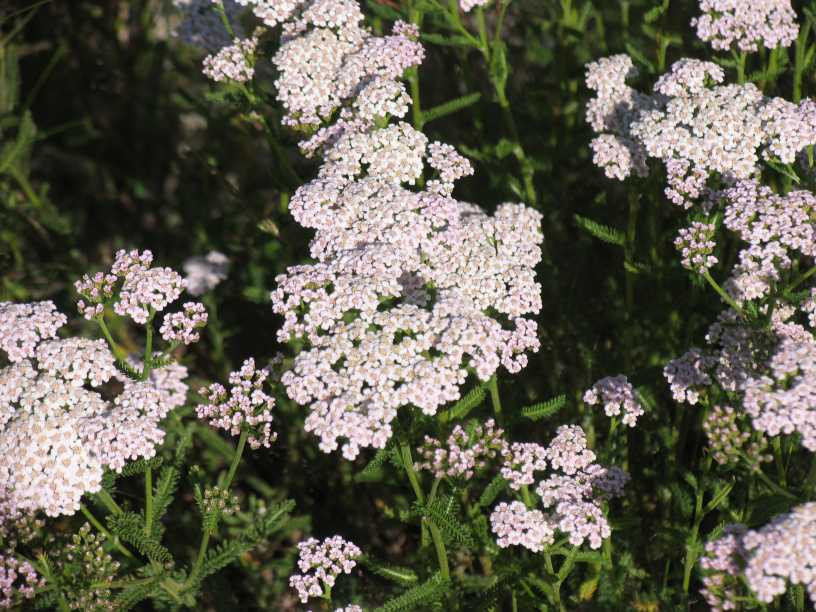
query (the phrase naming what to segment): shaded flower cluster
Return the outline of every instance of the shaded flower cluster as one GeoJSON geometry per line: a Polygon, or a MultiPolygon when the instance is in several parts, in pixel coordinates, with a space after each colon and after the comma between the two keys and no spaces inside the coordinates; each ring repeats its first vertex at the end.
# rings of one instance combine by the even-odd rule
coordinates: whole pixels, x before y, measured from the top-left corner
{"type": "Polygon", "coordinates": [[[496,427],[493,418],[483,424],[474,423],[466,429],[459,425],[455,426],[444,446],[439,440],[426,436],[423,446],[417,450],[422,460],[417,462],[416,468],[431,471],[435,478],[459,478],[470,479],[477,473],[489,467],[490,463],[504,452],[507,445],[503,437],[503,430],[496,427]]]}
{"type": "Polygon", "coordinates": [[[611,529],[601,506],[602,500],[622,495],[624,486],[629,479],[628,475],[617,468],[604,468],[595,462],[595,454],[586,447],[586,435],[580,427],[572,425],[560,426],[555,437],[546,448],[518,447],[517,454],[525,454],[526,468],[510,475],[514,490],[532,483],[530,476],[535,472],[550,469],[547,477],[539,481],[535,491],[545,512],[536,508],[529,508],[520,502],[501,503],[495,507],[490,519],[493,532],[498,536],[497,543],[502,547],[522,545],[537,553],[553,541],[555,532],[567,533],[571,545],[580,546],[586,541],[593,550],[599,548],[603,540],[611,535],[611,529]]]}
{"type": "Polygon", "coordinates": [[[44,586],[44,581],[29,562],[20,560],[8,555],[0,554],[0,608],[8,609],[21,604],[22,600],[33,598],[36,590],[44,586]]]}
{"type": "Polygon", "coordinates": [[[362,551],[355,545],[339,536],[334,536],[320,541],[314,538],[298,543],[298,564],[301,574],[295,574],[291,576],[289,581],[290,587],[296,590],[302,603],[306,603],[310,597],[318,597],[323,595],[324,589],[333,587],[338,576],[342,573],[349,574],[356,565],[356,561],[362,556],[362,551]]]}
{"type": "Polygon", "coordinates": [[[610,417],[621,416],[621,422],[631,427],[635,426],[639,417],[644,413],[643,407],[635,396],[635,391],[626,376],[619,375],[614,377],[606,377],[598,381],[588,390],[584,394],[583,399],[586,404],[591,405],[602,404],[606,415],[610,417]]]}
{"type": "Polygon", "coordinates": [[[212,251],[203,256],[194,256],[184,261],[183,267],[187,292],[194,296],[199,296],[212,290],[227,278],[230,262],[227,256],[217,251],[212,251]]]}

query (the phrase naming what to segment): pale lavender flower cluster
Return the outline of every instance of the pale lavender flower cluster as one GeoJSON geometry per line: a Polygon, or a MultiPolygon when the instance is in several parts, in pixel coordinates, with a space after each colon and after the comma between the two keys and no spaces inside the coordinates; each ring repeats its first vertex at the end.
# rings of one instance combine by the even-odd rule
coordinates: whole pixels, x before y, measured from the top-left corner
{"type": "Polygon", "coordinates": [[[504,476],[511,480],[511,487],[517,489],[533,483],[532,473],[550,468],[550,474],[538,483],[536,490],[543,508],[550,512],[525,507],[521,502],[501,503],[495,508],[490,518],[493,531],[498,537],[498,546],[522,545],[537,553],[552,542],[556,531],[567,534],[571,545],[580,546],[587,540],[591,548],[596,549],[611,535],[611,529],[601,507],[601,500],[621,495],[629,476],[617,468],[604,468],[595,462],[595,454],[586,447],[586,435],[579,426],[560,426],[557,434],[546,448],[537,445],[517,446],[515,454],[527,463],[521,470],[512,465],[513,473],[504,476]]]}
{"type": "Polygon", "coordinates": [[[302,603],[306,603],[310,597],[318,597],[323,595],[324,589],[333,587],[338,576],[342,573],[349,574],[356,565],[357,560],[362,556],[362,551],[355,545],[339,536],[334,536],[321,541],[314,538],[298,543],[299,556],[298,561],[298,567],[302,573],[292,575],[289,581],[290,587],[296,590],[302,603]]]}
{"type": "Polygon", "coordinates": [[[540,257],[540,213],[516,204],[502,204],[492,218],[475,206],[451,198],[454,181],[473,172],[469,163],[448,145],[432,142],[405,122],[386,125],[374,119],[405,115],[408,100],[399,78],[407,68],[418,65],[424,56],[415,27],[398,22],[390,36],[374,36],[363,26],[361,9],[353,0],[318,0],[283,10],[275,20],[282,20],[283,44],[273,60],[279,70],[278,99],[287,111],[285,123],[320,128],[302,147],[308,153],[320,153],[324,160],[317,179],[296,190],[289,207],[299,224],[317,230],[310,249],[317,263],[293,267],[276,279],[278,287],[272,294],[273,309],[285,318],[278,335],[281,342],[297,336],[309,341],[281,380],[292,400],[311,407],[305,428],[320,437],[320,448],[328,453],[342,445],[343,456],[354,459],[361,447],[383,448],[391,435],[391,424],[399,407],[413,405],[431,416],[441,405],[459,398],[470,366],[485,381],[502,365],[513,373],[527,365],[526,351],[539,348],[535,322],[525,316],[541,309],[540,288],[533,274],[540,257]],[[426,168],[438,175],[420,190],[406,188],[417,183],[426,168]]]}
{"type": "Polygon", "coordinates": [[[426,436],[423,445],[417,451],[422,460],[416,463],[416,469],[432,471],[435,478],[457,478],[470,479],[478,472],[487,468],[493,460],[502,454],[506,448],[506,443],[503,437],[503,430],[496,427],[493,419],[489,419],[484,425],[477,423],[466,429],[459,425],[455,426],[444,447],[438,439],[426,436]]]}
{"type": "Polygon", "coordinates": [[[0,608],[10,609],[14,606],[20,605],[22,600],[33,598],[36,591],[44,586],[45,582],[28,561],[21,561],[11,556],[4,554],[0,554],[0,608]]]}
{"type": "Polygon", "coordinates": [[[767,49],[790,46],[797,38],[799,29],[796,20],[796,14],[791,6],[790,0],[700,0],[699,7],[702,14],[692,19],[691,25],[696,28],[697,36],[702,40],[711,44],[714,49],[727,50],[735,46],[741,51],[748,52],[757,51],[760,43],[767,49]]]}
{"type": "MultiPolygon", "coordinates": [[[[179,393],[179,373],[145,382],[126,381],[122,392],[110,402],[103,399],[98,388],[116,375],[113,356],[103,342],[71,337],[65,340],[47,339],[27,348],[28,358],[20,360],[0,370],[0,454],[7,458],[0,466],[0,487],[12,511],[29,513],[41,510],[50,516],[77,512],[82,494],[99,490],[104,469],[121,470],[127,460],[152,457],[165,434],[157,424],[171,409],[184,402],[184,393],[179,393]]],[[[30,310],[35,315],[29,320],[17,320],[17,331],[29,338],[42,328],[41,314],[35,303],[30,310]],[[22,329],[27,325],[33,328],[26,332],[22,329]]],[[[19,357],[19,346],[12,345],[12,351],[19,357]]]]}
{"type": "Polygon", "coordinates": [[[810,144],[816,143],[816,106],[810,99],[796,105],[779,98],[767,98],[754,84],[720,85],[724,77],[723,70],[713,63],[686,58],[674,63],[668,72],[659,78],[651,95],[641,94],[626,84],[626,79],[636,75],[631,59],[624,54],[601,59],[588,65],[586,83],[597,94],[587,105],[587,119],[599,136],[591,144],[596,162],[610,178],[623,179],[633,173],[643,177],[647,174],[646,159],[655,158],[664,162],[668,181],[665,193],[672,202],[687,208],[707,194],[707,181],[714,173],[730,181],[749,179],[757,172],[760,159],[778,159],[785,163],[793,163],[797,153],[810,144]]]}
{"type": "Polygon", "coordinates": [[[247,440],[251,448],[270,447],[272,442],[277,438],[277,433],[272,430],[271,424],[273,420],[272,410],[275,404],[275,399],[263,391],[264,384],[269,375],[267,369],[256,369],[254,358],[249,358],[244,361],[240,370],[231,373],[229,377],[230,388],[229,392],[220,383],[215,383],[202,390],[202,394],[209,403],[198,405],[196,409],[198,417],[214,427],[224,429],[232,435],[238,435],[245,429],[248,433],[247,440]]]}
{"type": "Polygon", "coordinates": [[[58,329],[67,323],[67,317],[56,310],[56,306],[50,301],[23,303],[0,302],[0,350],[6,353],[8,360],[13,363],[32,357],[36,347],[43,340],[55,338],[58,329]]]}
{"type": "Polygon", "coordinates": [[[518,490],[523,486],[533,485],[535,481],[534,472],[547,470],[546,448],[536,443],[521,443],[515,442],[504,450],[504,461],[500,473],[509,482],[511,489],[518,490]]]}
{"type": "Polygon", "coordinates": [[[212,290],[227,278],[230,262],[226,255],[217,251],[212,251],[203,256],[194,256],[184,261],[183,268],[186,274],[185,281],[187,292],[194,296],[199,296],[212,290]]]}
{"type": "Polygon", "coordinates": [[[257,37],[242,39],[235,39],[233,43],[220,49],[217,53],[204,57],[202,73],[213,81],[220,82],[226,81],[243,82],[250,81],[254,75],[254,57],[258,42],[257,37]]]}
{"type": "Polygon", "coordinates": [[[714,238],[715,228],[714,224],[695,221],[688,228],[681,228],[675,241],[675,245],[682,256],[681,264],[685,267],[701,274],[719,262],[718,258],[712,254],[716,245],[714,238]]]}
{"type": "Polygon", "coordinates": [[[705,578],[703,593],[709,603],[721,610],[738,609],[735,600],[737,579],[741,574],[759,601],[767,604],[786,592],[787,584],[804,585],[812,601],[816,602],[816,503],[811,502],[795,507],[788,513],[777,516],[771,522],[757,530],[747,530],[742,526],[732,526],[723,537],[708,544],[701,566],[712,573],[705,578]]]}
{"type": "Polygon", "coordinates": [[[163,339],[169,343],[182,343],[186,345],[197,342],[200,338],[200,329],[206,326],[208,319],[208,314],[203,304],[195,302],[188,302],[183,304],[183,311],[167,314],[164,318],[160,330],[163,339]]]}
{"type": "Polygon", "coordinates": [[[634,427],[639,417],[644,414],[643,407],[635,396],[634,388],[628,381],[627,377],[622,375],[611,377],[606,377],[597,381],[593,386],[584,393],[583,399],[586,404],[591,405],[602,404],[606,415],[610,417],[621,416],[621,422],[630,427],[634,427]]]}
{"type": "Polygon", "coordinates": [[[707,371],[712,365],[711,360],[701,349],[694,347],[680,357],[669,362],[664,368],[663,373],[669,384],[674,400],[681,403],[685,402],[694,405],[699,401],[700,391],[711,383],[711,378],[707,371]]]}

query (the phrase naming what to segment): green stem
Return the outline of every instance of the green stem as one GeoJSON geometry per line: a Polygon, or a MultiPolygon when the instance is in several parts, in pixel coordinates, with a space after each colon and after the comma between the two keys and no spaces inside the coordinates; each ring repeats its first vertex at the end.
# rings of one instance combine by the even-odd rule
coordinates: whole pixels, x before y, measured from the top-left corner
{"type": "Polygon", "coordinates": [[[153,358],[152,346],[153,344],[153,320],[155,313],[151,307],[149,316],[146,325],[146,339],[142,373],[141,374],[141,380],[148,380],[152,368],[153,358]]]}
{"type": "Polygon", "coordinates": [[[739,52],[740,53],[733,52],[736,63],[737,73],[737,78],[738,84],[744,84],[746,79],[745,72],[746,69],[747,53],[743,51],[739,52]]]}
{"type": "Polygon", "coordinates": [[[694,521],[689,539],[686,545],[686,554],[684,568],[683,588],[685,593],[689,591],[691,575],[693,568],[697,560],[697,541],[700,527],[703,517],[702,509],[703,499],[703,491],[698,491],[696,496],[695,515],[694,521]]]}
{"type": "Polygon", "coordinates": [[[152,532],[153,512],[153,495],[152,472],[152,468],[148,466],[145,472],[145,534],[149,536],[152,532]]]}
{"type": "Polygon", "coordinates": [[[704,270],[703,276],[707,281],[727,304],[739,314],[743,315],[742,309],[733,299],[711,276],[708,270],[704,270]]]}
{"type": "Polygon", "coordinates": [[[43,576],[47,585],[52,585],[50,586],[58,592],[58,605],[60,612],[70,612],[70,608],[62,592],[58,587],[58,584],[53,575],[48,559],[44,553],[40,553],[38,556],[38,568],[43,576]]]}
{"type": "Polygon", "coordinates": [[[122,509],[105,489],[103,487],[96,495],[97,500],[105,506],[111,514],[119,515],[123,513],[122,509]]]}
{"type": "Polygon", "coordinates": [[[495,373],[490,379],[488,384],[490,392],[491,400],[494,413],[497,419],[500,419],[502,414],[502,407],[499,393],[497,376],[495,373]]]}
{"type": "Polygon", "coordinates": [[[441,575],[444,580],[450,580],[450,574],[447,556],[446,549],[442,535],[439,529],[432,520],[426,519],[434,545],[441,575]]]}
{"type": "Polygon", "coordinates": [[[533,501],[529,489],[527,485],[522,485],[521,489],[521,493],[525,506],[529,509],[533,508],[533,501]]]}
{"type": "Polygon", "coordinates": [[[400,447],[402,461],[411,485],[418,502],[421,504],[425,504],[425,496],[419,481],[418,476],[415,470],[410,448],[406,442],[401,442],[400,447]]]}
{"type": "Polygon", "coordinates": [[[106,340],[117,359],[124,361],[127,359],[127,354],[116,342],[113,338],[105,322],[104,314],[95,318],[99,325],[106,340]]]}
{"type": "Polygon", "coordinates": [[[107,529],[100,522],[90,511],[85,504],[80,504],[80,510],[93,527],[101,533],[126,557],[135,561],[136,558],[128,549],[121,544],[118,537],[114,535],[107,529]]]}
{"type": "Polygon", "coordinates": [[[779,485],[769,478],[761,469],[757,469],[754,473],[758,476],[761,481],[773,491],[786,498],[796,501],[800,501],[797,496],[779,485]]]}
{"type": "Polygon", "coordinates": [[[776,464],[777,474],[780,484],[783,488],[787,487],[785,468],[781,446],[781,440],[779,436],[777,436],[772,439],[772,446],[774,454],[774,463],[776,464]]]}
{"type": "Polygon", "coordinates": [[[804,282],[816,273],[816,266],[814,266],[801,275],[795,280],[786,288],[786,292],[792,291],[794,289],[804,282]]]}
{"type": "MultiPolygon", "coordinates": [[[[196,559],[185,584],[189,586],[196,581],[203,565],[210,539],[211,534],[211,530],[207,529],[203,533],[196,559]]],[[[243,453],[248,435],[248,433],[245,429],[240,435],[237,447],[233,455],[231,464],[224,482],[222,486],[224,491],[228,491],[236,473],[243,453]]]]}

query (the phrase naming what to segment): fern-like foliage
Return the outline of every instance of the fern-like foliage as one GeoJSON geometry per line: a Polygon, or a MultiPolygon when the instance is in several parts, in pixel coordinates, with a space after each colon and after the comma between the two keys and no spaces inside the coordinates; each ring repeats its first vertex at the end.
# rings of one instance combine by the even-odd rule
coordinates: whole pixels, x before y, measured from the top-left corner
{"type": "Polygon", "coordinates": [[[389,581],[405,586],[413,584],[418,581],[418,576],[412,569],[388,564],[377,561],[368,557],[363,557],[359,562],[364,566],[372,573],[389,581]]]}
{"type": "Polygon", "coordinates": [[[523,408],[521,412],[524,417],[531,420],[538,420],[550,417],[557,413],[566,403],[566,395],[562,394],[552,399],[523,408]]]}
{"type": "Polygon", "coordinates": [[[125,513],[108,516],[107,521],[112,532],[120,537],[123,541],[132,545],[150,560],[159,563],[169,563],[173,561],[171,553],[152,535],[146,534],[142,517],[132,512],[123,512],[125,513]]]}
{"type": "Polygon", "coordinates": [[[506,479],[500,475],[496,475],[483,491],[478,501],[478,505],[483,508],[490,506],[507,487],[508,483],[506,479]]]}
{"type": "Polygon", "coordinates": [[[129,610],[142,601],[150,597],[157,586],[159,582],[159,576],[150,577],[150,578],[135,580],[123,587],[114,600],[114,608],[117,610],[129,610]]]}
{"type": "Polygon", "coordinates": [[[208,552],[200,571],[195,579],[200,581],[208,576],[217,572],[239,559],[242,555],[251,550],[256,546],[257,542],[243,539],[240,539],[220,544],[208,552]]]}
{"type": "Polygon", "coordinates": [[[438,572],[425,582],[410,589],[398,596],[386,602],[380,607],[376,609],[379,612],[396,612],[404,610],[417,610],[433,602],[439,601],[444,597],[449,585],[449,581],[445,579],[438,572]]]}
{"type": "Polygon", "coordinates": [[[577,225],[595,237],[605,242],[619,246],[625,245],[625,236],[623,232],[614,228],[607,226],[585,217],[575,214],[574,219],[577,225]]]}
{"type": "Polygon", "coordinates": [[[180,476],[179,469],[174,465],[165,465],[162,468],[156,483],[153,502],[152,519],[153,531],[152,535],[155,537],[160,527],[160,521],[167,511],[174,498],[174,495],[177,488],[180,476]]]}
{"type": "Polygon", "coordinates": [[[156,456],[150,459],[140,459],[129,463],[124,466],[120,474],[122,476],[127,477],[142,474],[149,469],[156,469],[161,466],[163,462],[163,458],[159,456],[156,456]]]}
{"type": "Polygon", "coordinates": [[[446,413],[442,413],[444,419],[451,421],[457,420],[466,417],[469,412],[480,405],[484,401],[486,394],[486,390],[485,385],[481,384],[469,392],[452,406],[446,413]]]}
{"type": "Polygon", "coordinates": [[[378,482],[383,478],[384,474],[383,466],[388,462],[390,454],[393,450],[393,446],[389,445],[387,448],[378,450],[370,462],[359,472],[354,477],[354,481],[358,483],[371,482],[378,482]]]}
{"type": "Polygon", "coordinates": [[[445,539],[469,548],[475,547],[475,539],[469,526],[464,523],[458,518],[459,510],[458,504],[453,496],[443,496],[422,507],[422,515],[433,521],[442,532],[445,539]]]}

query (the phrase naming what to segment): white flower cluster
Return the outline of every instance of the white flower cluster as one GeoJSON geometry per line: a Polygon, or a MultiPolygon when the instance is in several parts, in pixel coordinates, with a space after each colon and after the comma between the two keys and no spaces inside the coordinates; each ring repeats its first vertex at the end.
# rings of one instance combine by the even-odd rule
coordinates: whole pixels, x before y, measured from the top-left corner
{"type": "Polygon", "coordinates": [[[701,566],[709,572],[704,581],[703,593],[710,605],[717,610],[737,609],[738,581],[741,574],[759,601],[767,604],[786,592],[787,583],[804,585],[812,602],[816,602],[816,503],[811,502],[795,507],[788,513],[777,516],[771,522],[757,530],[747,530],[741,525],[730,526],[722,537],[707,544],[701,566]]]}
{"type": "Polygon", "coordinates": [[[204,75],[216,82],[230,81],[241,82],[250,81],[254,75],[254,57],[258,42],[258,37],[243,39],[237,39],[231,44],[220,49],[216,54],[205,57],[203,61],[203,70],[204,75]]]}
{"type": "Polygon", "coordinates": [[[541,310],[540,286],[535,282],[534,268],[540,259],[540,213],[516,204],[502,204],[493,217],[451,197],[454,181],[472,172],[470,164],[448,145],[432,142],[405,122],[384,126],[371,116],[407,112],[407,98],[398,80],[406,68],[417,65],[424,55],[414,27],[399,22],[390,36],[375,36],[363,27],[359,6],[353,0],[316,0],[286,12],[283,23],[284,43],[273,60],[279,70],[278,97],[287,112],[285,123],[318,126],[335,115],[338,121],[322,128],[302,146],[309,152],[321,152],[324,159],[318,178],[297,190],[289,206],[299,224],[317,230],[310,249],[317,263],[293,267],[276,279],[278,287],[272,294],[273,309],[285,318],[278,339],[305,338],[309,343],[281,379],[291,399],[311,407],[305,428],[320,437],[320,448],[327,453],[341,446],[344,457],[354,458],[362,447],[383,447],[391,435],[391,423],[400,407],[414,405],[430,416],[445,403],[458,399],[470,367],[485,381],[502,365],[514,373],[528,363],[525,352],[539,348],[535,322],[525,316],[541,310]],[[416,183],[426,169],[438,175],[420,191],[405,187],[416,183]]]}
{"type": "Polygon", "coordinates": [[[114,377],[113,357],[101,341],[69,339],[47,341],[38,346],[32,359],[22,360],[0,370],[0,451],[7,460],[0,465],[0,488],[7,491],[12,508],[32,512],[40,509],[50,516],[72,513],[79,509],[79,500],[84,493],[99,491],[104,468],[120,470],[128,460],[152,457],[165,434],[157,425],[169,410],[183,403],[185,396],[178,391],[178,372],[163,378],[166,387],[151,381],[140,382],[126,381],[122,392],[110,403],[104,400],[99,392],[88,388],[98,387],[114,377]]]}
{"type": "Polygon", "coordinates": [[[298,561],[298,567],[302,573],[292,575],[289,581],[290,587],[297,590],[301,602],[306,603],[310,597],[318,597],[323,595],[324,589],[333,587],[336,579],[341,573],[349,574],[356,565],[356,560],[362,556],[361,550],[354,544],[345,540],[340,536],[334,536],[320,541],[314,538],[298,543],[299,556],[298,561]]]}
{"type": "Polygon", "coordinates": [[[230,264],[228,257],[219,251],[212,251],[203,256],[194,256],[184,261],[183,268],[186,274],[185,281],[187,292],[194,296],[199,296],[212,290],[227,278],[230,264]]]}
{"type": "Polygon", "coordinates": [[[593,386],[584,393],[583,399],[586,404],[590,405],[603,404],[605,414],[610,417],[623,415],[620,421],[630,427],[634,427],[639,417],[644,414],[643,407],[635,396],[634,388],[628,381],[627,377],[623,375],[612,377],[606,377],[597,381],[593,386]]]}
{"type": "Polygon", "coordinates": [[[600,505],[601,500],[621,495],[629,476],[618,468],[604,468],[595,462],[595,454],[586,447],[586,435],[579,426],[560,426],[557,434],[546,448],[535,445],[516,445],[504,466],[512,471],[501,473],[510,480],[512,489],[534,483],[533,473],[551,468],[548,477],[539,481],[536,491],[542,507],[549,512],[527,507],[520,502],[498,504],[490,517],[492,530],[498,536],[497,543],[502,547],[521,545],[537,553],[553,542],[556,530],[567,534],[571,545],[580,546],[587,540],[591,548],[596,549],[611,535],[611,529],[600,505]]]}
{"type": "Polygon", "coordinates": [[[0,350],[4,351],[9,361],[16,362],[32,357],[36,347],[42,340],[55,338],[57,330],[67,323],[67,317],[56,310],[56,306],[50,301],[29,303],[20,303],[0,302],[0,350]]]}
{"type": "Polygon", "coordinates": [[[697,36],[702,40],[711,44],[714,49],[727,50],[735,46],[741,51],[749,52],[757,51],[760,43],[767,49],[790,46],[797,38],[799,29],[796,20],[796,14],[791,6],[790,0],[700,0],[699,7],[702,14],[691,21],[691,25],[696,28],[697,36]]]}
{"type": "Polygon", "coordinates": [[[687,208],[706,194],[708,177],[715,174],[729,181],[748,179],[757,172],[760,159],[778,159],[785,163],[793,163],[796,154],[809,144],[816,143],[816,104],[808,99],[796,105],[779,98],[767,98],[754,84],[720,85],[724,77],[722,69],[713,63],[685,58],[674,63],[668,73],[659,78],[651,95],[642,94],[626,84],[626,80],[637,75],[632,61],[627,55],[615,55],[587,65],[586,85],[597,94],[587,105],[587,119],[598,135],[591,145],[596,163],[612,178],[624,179],[631,174],[647,175],[646,159],[654,158],[664,162],[668,180],[666,195],[672,201],[687,208]]]}
{"type": "Polygon", "coordinates": [[[476,423],[466,429],[457,424],[448,438],[445,447],[439,440],[426,436],[422,447],[416,450],[422,459],[416,463],[416,469],[432,471],[435,478],[457,478],[470,479],[478,472],[487,468],[492,460],[503,454],[506,449],[506,443],[503,437],[503,430],[496,427],[493,419],[489,419],[484,425],[476,423]]]}
{"type": "Polygon", "coordinates": [[[244,361],[241,369],[230,374],[229,382],[232,386],[229,392],[219,383],[215,383],[202,390],[202,394],[210,403],[198,405],[196,409],[198,418],[208,422],[213,427],[224,429],[232,435],[238,435],[245,429],[248,433],[247,439],[251,448],[270,447],[272,442],[277,438],[277,433],[272,431],[271,424],[273,420],[272,410],[276,400],[263,391],[264,384],[269,375],[267,369],[256,369],[254,359],[250,358],[244,361]]]}
{"type": "Polygon", "coordinates": [[[715,228],[714,224],[695,221],[687,228],[681,228],[675,241],[675,245],[682,256],[681,262],[684,267],[702,274],[718,262],[717,257],[712,254],[716,244],[714,239],[715,228]]]}
{"type": "Polygon", "coordinates": [[[182,343],[186,345],[196,342],[200,339],[200,329],[206,326],[209,317],[202,303],[192,302],[183,303],[183,311],[170,313],[165,316],[160,329],[163,339],[169,343],[182,343]]]}

